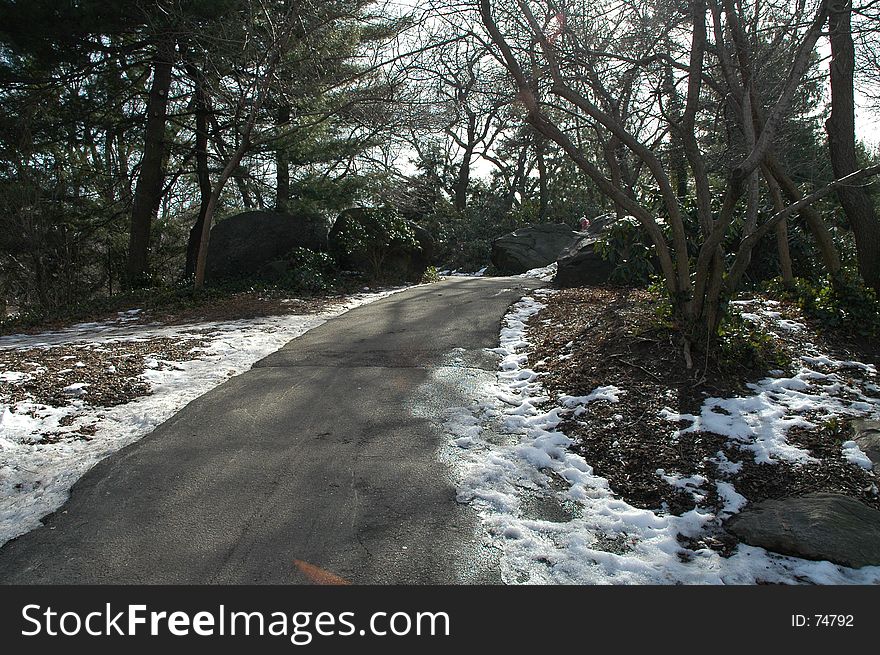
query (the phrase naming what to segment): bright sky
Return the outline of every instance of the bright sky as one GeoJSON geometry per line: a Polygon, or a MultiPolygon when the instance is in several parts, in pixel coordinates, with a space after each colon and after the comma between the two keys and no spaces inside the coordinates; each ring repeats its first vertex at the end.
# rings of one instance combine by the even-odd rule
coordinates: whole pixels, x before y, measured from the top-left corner
{"type": "MultiPolygon", "coordinates": [[[[880,148],[880,113],[865,108],[861,109],[856,109],[856,131],[857,137],[875,150],[880,148]]],[[[865,104],[863,97],[860,102],[858,91],[856,97],[857,104],[865,104]]]]}

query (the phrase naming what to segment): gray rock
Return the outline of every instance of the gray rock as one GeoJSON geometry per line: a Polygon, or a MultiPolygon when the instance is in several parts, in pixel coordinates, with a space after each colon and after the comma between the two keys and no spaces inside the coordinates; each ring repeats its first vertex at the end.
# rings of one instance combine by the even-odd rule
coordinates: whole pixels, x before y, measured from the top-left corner
{"type": "Polygon", "coordinates": [[[212,228],[206,266],[206,277],[210,280],[237,278],[258,277],[270,263],[282,260],[294,248],[303,247],[318,251],[327,250],[326,228],[315,217],[295,216],[285,213],[254,211],[236,215],[219,222],[212,228]]]}
{"type": "Polygon", "coordinates": [[[880,565],[880,512],[852,498],[832,493],[812,493],[803,496],[764,501],[747,507],[740,513],[727,521],[727,528],[745,543],[783,554],[814,560],[827,560],[838,564],[855,568],[872,565],[880,565]]]}
{"type": "Polygon", "coordinates": [[[602,284],[607,282],[614,268],[612,264],[604,259],[595,251],[594,246],[598,239],[594,236],[585,236],[577,240],[561,252],[558,259],[558,264],[555,282],[562,287],[571,287],[586,286],[602,284]]]}
{"type": "Polygon", "coordinates": [[[597,237],[608,227],[613,223],[617,221],[619,217],[614,213],[606,213],[589,219],[590,225],[588,229],[579,233],[585,236],[587,235],[597,237]]]}
{"type": "Polygon", "coordinates": [[[873,463],[873,469],[876,474],[880,475],[880,422],[866,419],[861,419],[853,422],[854,440],[873,463]]]}
{"type": "Polygon", "coordinates": [[[573,243],[579,234],[565,224],[540,224],[534,226],[524,227],[496,239],[492,242],[491,261],[498,272],[504,274],[519,274],[532,269],[546,266],[554,262],[565,248],[573,243]]]}

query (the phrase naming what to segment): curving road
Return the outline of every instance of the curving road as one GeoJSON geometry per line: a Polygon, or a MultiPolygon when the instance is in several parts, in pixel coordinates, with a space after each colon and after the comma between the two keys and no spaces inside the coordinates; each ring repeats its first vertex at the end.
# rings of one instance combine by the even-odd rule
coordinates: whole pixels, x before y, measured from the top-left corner
{"type": "Polygon", "coordinates": [[[309,332],[193,402],[145,438],[99,463],[77,483],[67,504],[44,521],[45,526],[6,544],[0,551],[0,582],[8,584],[108,584],[305,583],[335,576],[357,584],[500,583],[495,552],[481,541],[476,514],[455,502],[455,491],[436,453],[444,438],[439,417],[444,408],[470,404],[471,389],[494,376],[496,359],[483,349],[497,346],[500,320],[511,303],[542,283],[520,278],[458,278],[408,290],[349,312],[309,332]]]}

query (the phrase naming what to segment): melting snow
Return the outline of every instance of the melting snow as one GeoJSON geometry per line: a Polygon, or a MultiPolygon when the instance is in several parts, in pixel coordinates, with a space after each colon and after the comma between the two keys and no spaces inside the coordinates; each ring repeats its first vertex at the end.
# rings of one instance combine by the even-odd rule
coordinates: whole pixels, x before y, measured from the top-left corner
{"type": "MultiPolygon", "coordinates": [[[[119,319],[106,323],[82,323],[61,331],[34,335],[17,335],[0,338],[0,348],[31,348],[73,343],[102,344],[163,336],[183,339],[198,338],[209,342],[196,359],[180,363],[148,361],[143,377],[151,384],[151,393],[126,404],[108,408],[88,406],[88,384],[73,383],[63,390],[72,398],[70,405],[55,408],[20,401],[14,408],[0,402],[0,545],[39,526],[42,517],[60,507],[66,500],[71,486],[100,460],[147,434],[190,402],[234,375],[247,371],[253,363],[278,349],[292,339],[355,307],[383,298],[402,289],[390,291],[356,295],[325,313],[314,315],[283,315],[236,321],[204,323],[186,326],[134,325],[132,321],[140,310],[120,313],[119,319]],[[93,424],[96,432],[87,439],[66,438],[44,441],[40,437],[53,433],[68,433],[93,424]]],[[[17,381],[25,377],[22,372],[0,371],[4,381],[17,381]]]]}
{"type": "Polygon", "coordinates": [[[547,266],[533,269],[519,275],[519,277],[526,278],[532,278],[539,279],[543,281],[552,281],[556,274],[557,270],[557,263],[553,262],[547,266]]]}
{"type": "MultiPolygon", "coordinates": [[[[832,564],[782,556],[741,544],[728,559],[707,548],[685,553],[676,536],[698,537],[744,506],[747,500],[727,481],[714,482],[724,506],[718,515],[699,507],[679,516],[637,508],[616,497],[584,458],[568,450],[572,441],[557,429],[562,412],[588,411],[592,402],[620,402],[621,390],[604,386],[583,397],[563,396],[550,408],[538,374],[529,368],[525,322],[544,306],[539,300],[551,292],[540,290],[516,303],[504,320],[499,347],[493,350],[502,357],[496,381],[484,388],[481,396],[470,408],[458,408],[447,415],[445,427],[451,438],[443,459],[451,462],[458,486],[458,500],[476,508],[494,544],[501,550],[502,576],[507,583],[647,583],[734,584],[811,582],[819,584],[880,583],[880,566],[856,570],[832,564]],[[536,498],[559,507],[552,518],[534,509],[536,498]]],[[[803,462],[810,454],[785,442],[785,429],[808,423],[792,413],[815,405],[846,413],[856,410],[809,387],[815,371],[804,369],[792,379],[768,379],[754,386],[755,394],[747,398],[707,400],[700,417],[678,415],[667,409],[667,419],[692,421],[691,429],[711,429],[729,436],[761,462],[774,456],[803,462]],[[713,411],[719,408],[729,411],[729,415],[713,411]]],[[[706,478],[658,471],[666,482],[700,495],[708,491],[706,478]]],[[[722,468],[734,473],[741,466],[719,452],[715,459],[722,468]]]]}

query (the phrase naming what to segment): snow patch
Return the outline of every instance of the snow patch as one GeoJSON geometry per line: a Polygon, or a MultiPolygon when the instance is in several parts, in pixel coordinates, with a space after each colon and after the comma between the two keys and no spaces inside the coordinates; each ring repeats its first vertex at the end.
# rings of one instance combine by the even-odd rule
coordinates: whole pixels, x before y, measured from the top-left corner
{"type": "Polygon", "coordinates": [[[557,262],[553,262],[547,266],[533,269],[519,275],[518,277],[538,279],[544,281],[552,281],[557,273],[557,262]]]}
{"type": "Polygon", "coordinates": [[[620,396],[626,393],[625,391],[613,385],[607,386],[600,386],[586,396],[578,396],[560,395],[558,399],[559,403],[564,407],[569,408],[575,408],[580,406],[584,406],[592,402],[602,400],[612,403],[616,403],[620,402],[620,396]]]}
{"type": "Polygon", "coordinates": [[[850,440],[842,443],[842,453],[845,459],[851,463],[868,470],[873,470],[874,464],[870,458],[863,452],[855,441],[850,440]]]}
{"type": "MultiPolygon", "coordinates": [[[[560,413],[571,412],[572,406],[588,411],[599,389],[584,397],[563,397],[552,407],[536,373],[529,368],[526,321],[544,306],[536,297],[545,298],[554,292],[547,291],[518,301],[504,319],[499,347],[492,350],[502,358],[495,381],[484,387],[473,406],[450,412],[445,426],[449,437],[449,461],[456,479],[459,501],[470,504],[479,514],[491,540],[501,551],[502,576],[506,583],[753,584],[757,582],[834,584],[847,583],[880,583],[880,567],[866,567],[858,570],[774,554],[741,544],[728,559],[707,548],[685,551],[677,536],[697,537],[718,526],[721,520],[740,510],[747,502],[728,481],[714,482],[724,507],[717,515],[700,507],[678,516],[633,507],[611,493],[607,480],[595,474],[588,462],[568,449],[572,441],[558,429],[560,413]],[[558,507],[552,514],[535,510],[536,505],[558,507]]],[[[798,452],[760,424],[764,421],[792,420],[766,397],[731,408],[748,410],[745,418],[682,417],[694,422],[716,421],[731,434],[775,437],[775,444],[761,446],[761,452],[784,452],[794,457],[798,452]]],[[[683,477],[663,471],[666,481],[694,493],[705,493],[708,481],[701,476],[683,477]]],[[[794,405],[802,392],[781,385],[776,393],[794,405]]],[[[731,472],[742,466],[717,453],[717,463],[731,472]]],[[[612,395],[619,401],[620,390],[604,388],[609,400],[612,395]]],[[[715,399],[706,406],[716,407],[724,401],[715,399]]]]}
{"type": "MultiPolygon", "coordinates": [[[[56,332],[0,338],[0,348],[48,347],[69,343],[110,344],[115,341],[140,340],[161,336],[183,339],[196,338],[210,342],[198,354],[198,359],[182,363],[150,361],[143,377],[151,384],[151,394],[111,408],[89,406],[87,383],[73,383],[63,390],[73,399],[69,405],[55,408],[21,401],[12,406],[0,402],[0,545],[41,525],[41,518],[59,508],[67,499],[70,487],[100,460],[147,434],[190,402],[231,377],[247,371],[253,363],[278,349],[291,340],[349,310],[403,290],[403,289],[356,295],[330,310],[319,315],[284,315],[245,320],[178,326],[136,325],[131,322],[140,310],[122,313],[122,319],[104,323],[84,323],[56,332]],[[94,434],[84,438],[74,433],[85,426],[94,427],[94,434]],[[49,434],[61,435],[60,439],[43,440],[49,434]]],[[[4,380],[18,380],[22,374],[6,370],[4,380]]]]}

